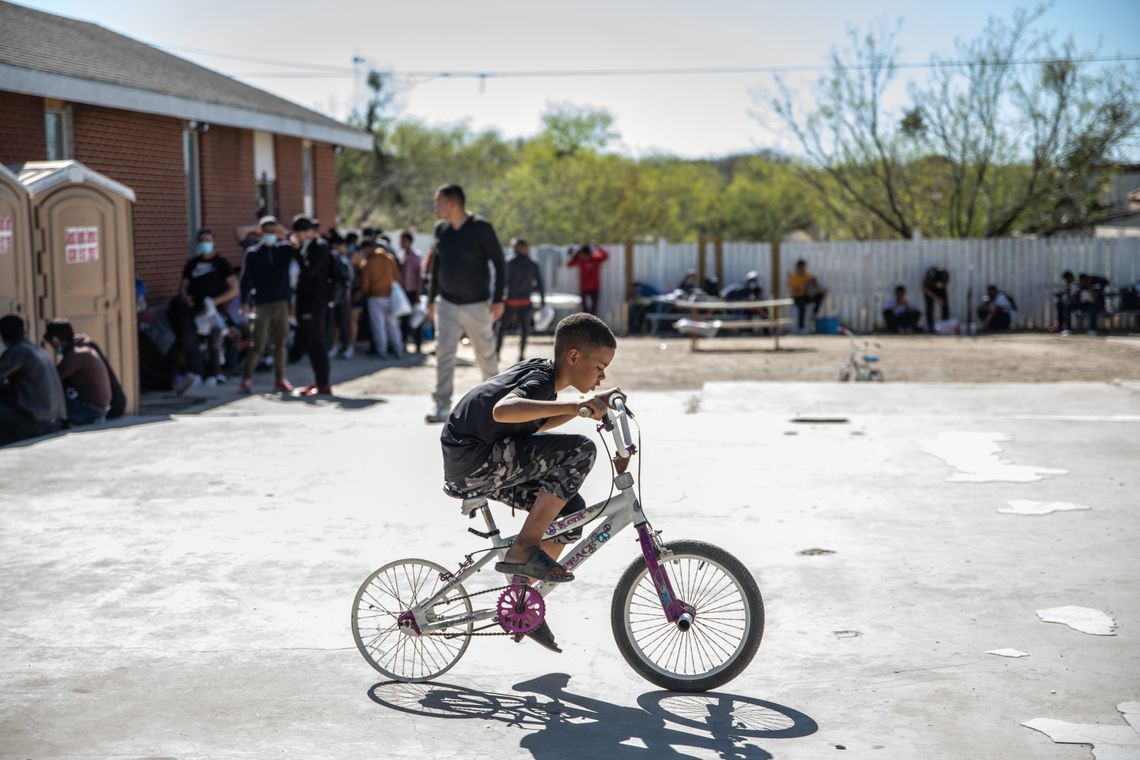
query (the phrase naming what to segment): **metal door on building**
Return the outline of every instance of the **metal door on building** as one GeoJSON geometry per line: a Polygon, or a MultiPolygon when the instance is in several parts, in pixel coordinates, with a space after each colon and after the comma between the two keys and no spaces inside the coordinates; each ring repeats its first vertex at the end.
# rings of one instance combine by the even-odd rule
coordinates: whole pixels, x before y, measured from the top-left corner
{"type": "Polygon", "coordinates": [[[0,316],[14,314],[23,318],[26,324],[29,340],[39,341],[34,315],[34,296],[29,203],[28,195],[15,174],[0,164],[0,316]]]}
{"type": "Polygon", "coordinates": [[[19,178],[29,192],[34,227],[33,250],[36,276],[37,318],[41,323],[40,334],[49,319],[67,317],[76,331],[86,333],[100,345],[126,392],[128,414],[138,411],[137,321],[135,312],[134,259],[132,236],[133,191],[73,161],[28,163],[21,167],[19,178]]]}

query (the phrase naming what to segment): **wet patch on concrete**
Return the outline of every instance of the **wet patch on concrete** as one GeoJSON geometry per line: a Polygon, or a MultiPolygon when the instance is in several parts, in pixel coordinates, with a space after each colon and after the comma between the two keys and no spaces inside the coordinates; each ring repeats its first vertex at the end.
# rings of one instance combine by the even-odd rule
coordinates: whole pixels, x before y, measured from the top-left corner
{"type": "Polygon", "coordinates": [[[1021,723],[1026,727],[1043,733],[1055,743],[1092,745],[1092,755],[1097,760],[1135,760],[1140,757],[1140,733],[1136,730],[1140,719],[1140,702],[1126,702],[1116,705],[1127,725],[1083,724],[1048,718],[1037,718],[1021,723]]]}
{"type": "Polygon", "coordinates": [[[1068,474],[1067,470],[1043,467],[1035,465],[1019,465],[1003,459],[999,456],[1002,450],[998,443],[1011,440],[1009,436],[994,432],[980,432],[947,431],[939,434],[937,439],[919,442],[920,450],[942,460],[955,469],[956,473],[946,478],[947,482],[985,483],[990,482],[1036,482],[1047,476],[1068,474]]]}
{"type": "Polygon", "coordinates": [[[1102,611],[1090,608],[1071,605],[1040,610],[1036,610],[1036,614],[1043,622],[1052,623],[1060,623],[1080,632],[1092,635],[1107,636],[1115,636],[1116,623],[1114,619],[1102,611]]]}
{"type": "Polygon", "coordinates": [[[837,553],[833,550],[819,548],[809,548],[797,552],[797,555],[802,556],[817,556],[834,554],[837,553]]]}
{"type": "Polygon", "coordinates": [[[1046,515],[1054,512],[1069,511],[1089,511],[1091,507],[1084,505],[1066,502],[1043,502],[1031,500],[1018,500],[1007,500],[1008,507],[995,510],[999,513],[1015,515],[1034,516],[1046,515]]]}

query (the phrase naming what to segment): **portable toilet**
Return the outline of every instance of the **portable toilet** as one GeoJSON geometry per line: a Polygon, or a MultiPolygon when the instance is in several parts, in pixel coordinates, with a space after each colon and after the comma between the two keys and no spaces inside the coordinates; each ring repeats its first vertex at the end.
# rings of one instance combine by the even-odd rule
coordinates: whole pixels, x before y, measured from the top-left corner
{"type": "Polygon", "coordinates": [[[48,321],[54,318],[68,318],[76,331],[86,333],[99,344],[123,387],[127,400],[126,414],[138,413],[139,396],[136,301],[132,227],[133,191],[75,161],[26,162],[17,169],[19,180],[28,191],[34,235],[32,245],[38,335],[42,335],[48,321]]]}
{"type": "Polygon", "coordinates": [[[28,193],[15,174],[0,164],[0,316],[14,314],[24,319],[29,341],[38,342],[41,334],[37,332],[38,323],[35,317],[33,279],[33,262],[31,250],[31,221],[28,193]]]}

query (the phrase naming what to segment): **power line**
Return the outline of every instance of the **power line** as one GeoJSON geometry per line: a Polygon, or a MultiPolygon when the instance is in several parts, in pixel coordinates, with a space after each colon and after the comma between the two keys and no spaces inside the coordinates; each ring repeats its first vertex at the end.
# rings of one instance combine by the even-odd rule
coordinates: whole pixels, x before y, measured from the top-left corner
{"type": "MultiPolygon", "coordinates": [[[[373,67],[377,71],[398,78],[433,79],[474,79],[600,77],[687,76],[750,74],[819,73],[833,70],[831,64],[777,65],[728,67],[568,69],[504,70],[404,70],[373,67]]],[[[231,76],[249,78],[345,78],[355,76],[356,71],[350,67],[254,57],[231,53],[155,43],[167,49],[197,55],[287,67],[296,71],[232,72],[231,76]]],[[[1001,62],[946,60],[927,62],[903,62],[892,65],[897,69],[938,69],[993,65],[1023,66],[1062,63],[1080,64],[1140,61],[1140,54],[1109,56],[1088,56],[1069,58],[1032,58],[1001,62]]],[[[845,67],[855,70],[871,68],[872,64],[852,64],[845,67]]]]}

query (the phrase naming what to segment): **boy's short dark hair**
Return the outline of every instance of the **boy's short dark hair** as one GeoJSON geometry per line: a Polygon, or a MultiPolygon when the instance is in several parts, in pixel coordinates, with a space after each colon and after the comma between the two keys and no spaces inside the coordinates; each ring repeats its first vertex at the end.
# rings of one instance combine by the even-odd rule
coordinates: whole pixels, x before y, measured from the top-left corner
{"type": "Polygon", "coordinates": [[[23,319],[19,316],[14,314],[10,314],[0,318],[0,339],[7,345],[12,345],[25,337],[25,325],[23,319]]]}
{"type": "Polygon", "coordinates": [[[562,357],[569,349],[577,349],[585,355],[601,348],[609,348],[616,349],[616,338],[607,324],[600,319],[588,313],[580,312],[571,315],[561,320],[556,327],[554,339],[555,357],[562,357]]]}
{"type": "Polygon", "coordinates": [[[68,319],[64,318],[58,318],[50,321],[46,327],[44,337],[50,341],[53,338],[57,338],[65,345],[70,344],[74,339],[74,330],[68,319]]]}

